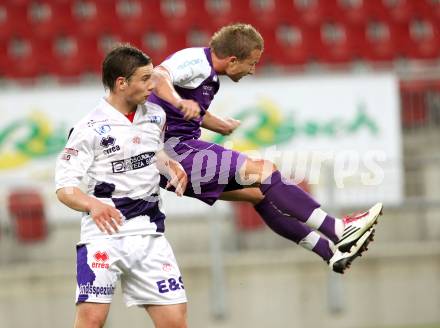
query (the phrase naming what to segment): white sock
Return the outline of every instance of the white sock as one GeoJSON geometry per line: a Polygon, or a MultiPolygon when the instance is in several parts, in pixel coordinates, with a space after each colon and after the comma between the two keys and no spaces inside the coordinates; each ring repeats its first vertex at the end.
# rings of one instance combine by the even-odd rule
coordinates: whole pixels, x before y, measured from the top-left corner
{"type": "Polygon", "coordinates": [[[338,238],[341,238],[345,227],[344,224],[343,220],[336,218],[335,219],[335,233],[338,238]]]}
{"type": "Polygon", "coordinates": [[[322,224],[327,214],[328,213],[324,212],[321,208],[316,208],[311,214],[307,220],[306,220],[305,224],[315,230],[318,230],[319,228],[322,224]]]}
{"type": "Polygon", "coordinates": [[[301,240],[298,244],[302,247],[306,249],[311,251],[315,247],[318,242],[320,238],[320,235],[315,231],[311,231],[308,235],[301,240]]]}

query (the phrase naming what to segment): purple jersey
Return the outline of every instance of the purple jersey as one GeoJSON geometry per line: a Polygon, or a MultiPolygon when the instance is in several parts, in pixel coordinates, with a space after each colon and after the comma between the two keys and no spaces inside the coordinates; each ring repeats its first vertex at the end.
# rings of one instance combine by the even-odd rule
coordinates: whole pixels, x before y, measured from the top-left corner
{"type": "Polygon", "coordinates": [[[159,65],[167,69],[171,77],[174,87],[180,96],[185,99],[191,99],[195,101],[199,104],[201,111],[201,115],[199,119],[195,119],[188,121],[184,120],[183,115],[180,110],[167,102],[161,99],[153,93],[148,100],[153,103],[160,105],[166,113],[167,121],[167,126],[165,132],[165,140],[175,136],[181,140],[192,139],[198,139],[201,134],[201,125],[203,117],[219,88],[219,79],[213,68],[211,54],[209,48],[188,48],[176,52],[159,65]]]}

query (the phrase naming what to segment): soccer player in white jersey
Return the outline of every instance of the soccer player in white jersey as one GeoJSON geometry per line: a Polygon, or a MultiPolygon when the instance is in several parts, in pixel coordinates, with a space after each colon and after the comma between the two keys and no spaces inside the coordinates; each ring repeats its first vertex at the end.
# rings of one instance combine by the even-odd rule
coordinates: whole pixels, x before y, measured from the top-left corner
{"type": "MultiPolygon", "coordinates": [[[[264,49],[264,42],[259,32],[250,24],[233,24],[222,28],[213,35],[208,48],[187,48],[174,53],[156,68],[153,77],[157,82],[149,101],[159,105],[165,110],[167,117],[167,127],[165,132],[166,148],[171,156],[180,162],[188,175],[190,181],[183,195],[196,198],[210,205],[219,199],[231,201],[245,201],[251,203],[269,227],[277,233],[314,252],[327,262],[333,271],[343,273],[350,266],[351,262],[365,250],[372,239],[374,227],[383,205],[379,203],[360,214],[338,219],[325,212],[315,200],[297,186],[285,180],[272,162],[265,160],[254,160],[241,153],[228,149],[216,144],[200,140],[201,127],[226,135],[232,133],[240,123],[232,118],[224,119],[213,114],[208,111],[210,104],[220,87],[219,75],[226,75],[235,82],[247,75],[253,74],[264,49]],[[200,118],[188,119],[195,109],[189,107],[191,100],[200,110],[200,118]],[[254,184],[247,183],[249,176],[256,178],[254,184]]],[[[163,178],[160,185],[165,186],[166,182],[163,178]]]]}
{"type": "Polygon", "coordinates": [[[160,211],[159,186],[159,172],[171,178],[168,184],[174,186],[179,196],[186,187],[187,177],[180,164],[169,158],[162,149],[162,132],[165,122],[165,114],[159,106],[145,101],[153,88],[151,76],[153,68],[150,58],[139,50],[129,45],[121,45],[112,50],[105,58],[102,68],[102,80],[109,93],[93,110],[74,127],[69,137],[66,147],[57,160],[55,179],[58,199],[70,208],[82,212],[81,235],[77,248],[77,279],[75,328],[103,327],[110,307],[117,281],[121,280],[122,290],[127,306],[135,305],[144,307],[158,328],[186,328],[186,296],[180,272],[171,248],[164,236],[164,214],[160,211]],[[83,177],[87,177],[87,192],[81,191],[78,187],[83,177]]]}

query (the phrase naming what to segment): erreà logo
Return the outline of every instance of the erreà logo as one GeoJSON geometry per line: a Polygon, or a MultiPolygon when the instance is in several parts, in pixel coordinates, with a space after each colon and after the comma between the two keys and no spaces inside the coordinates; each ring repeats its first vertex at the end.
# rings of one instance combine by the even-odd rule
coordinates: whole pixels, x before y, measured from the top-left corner
{"type": "Polygon", "coordinates": [[[109,268],[109,264],[105,262],[107,262],[109,258],[107,252],[104,252],[98,251],[94,254],[94,258],[96,262],[92,262],[92,268],[100,268],[107,269],[109,268]]]}
{"type": "Polygon", "coordinates": [[[115,138],[109,135],[110,136],[104,137],[102,138],[100,144],[102,147],[106,148],[115,144],[115,138]]]}

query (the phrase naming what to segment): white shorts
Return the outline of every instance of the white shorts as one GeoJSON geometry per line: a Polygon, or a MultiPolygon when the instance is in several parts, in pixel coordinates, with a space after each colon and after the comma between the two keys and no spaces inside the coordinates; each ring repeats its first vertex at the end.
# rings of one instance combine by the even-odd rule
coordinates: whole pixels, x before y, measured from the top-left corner
{"type": "Polygon", "coordinates": [[[121,279],[122,292],[127,306],[138,305],[156,304],[160,305],[186,303],[187,299],[180,271],[170,245],[163,235],[136,235],[98,240],[77,246],[77,281],[76,300],[77,304],[82,302],[111,303],[118,279],[121,279]]]}

